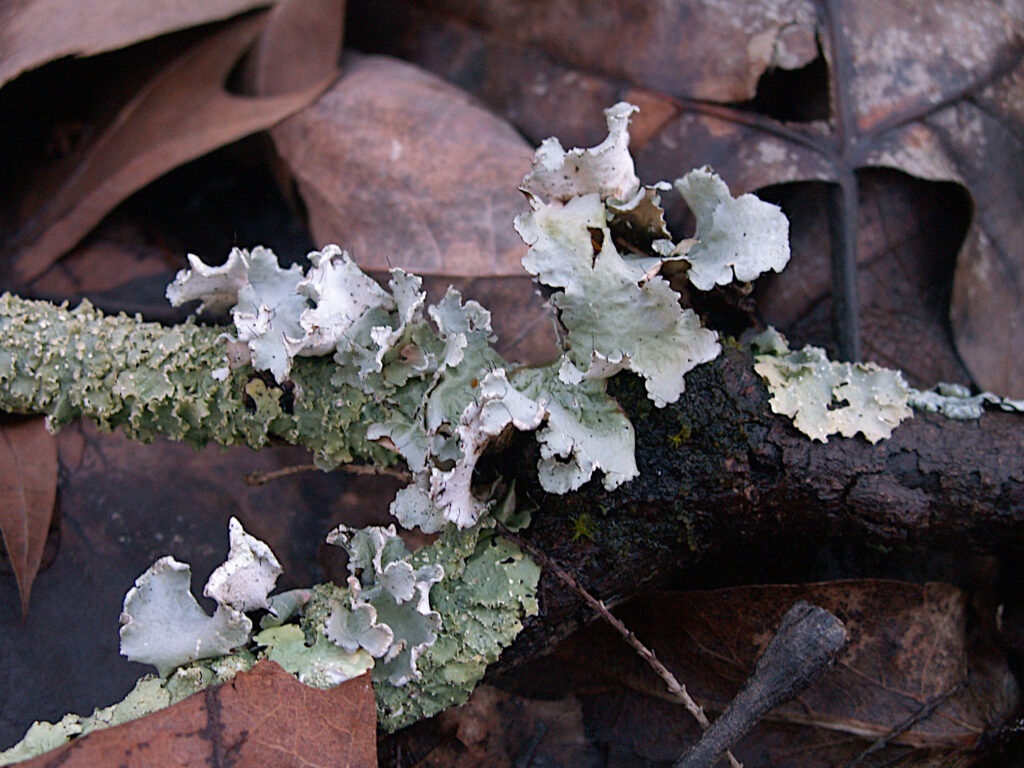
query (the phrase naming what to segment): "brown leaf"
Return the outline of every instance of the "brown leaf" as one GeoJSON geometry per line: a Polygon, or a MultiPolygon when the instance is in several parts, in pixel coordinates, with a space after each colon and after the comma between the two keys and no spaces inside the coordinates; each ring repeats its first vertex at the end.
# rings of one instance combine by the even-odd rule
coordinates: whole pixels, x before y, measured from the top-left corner
{"type": "MultiPolygon", "coordinates": [[[[937,380],[970,384],[971,377],[950,341],[948,318],[952,274],[956,264],[957,234],[965,233],[969,220],[967,196],[959,185],[929,183],[891,169],[866,169],[859,174],[860,187],[858,265],[857,279],[864,357],[887,367],[901,369],[914,387],[930,388],[937,380]]],[[[821,184],[804,184],[766,190],[761,195],[780,204],[791,219],[802,223],[791,231],[792,258],[783,275],[770,275],[758,281],[753,295],[764,321],[784,330],[794,348],[808,343],[819,344],[832,337],[831,277],[828,262],[821,257],[821,242],[828,242],[831,210],[823,203],[828,194],[821,184]]]]}
{"type": "MultiPolygon", "coordinates": [[[[988,643],[970,638],[965,594],[947,585],[865,580],[793,586],[773,585],[698,592],[659,593],[624,606],[615,613],[668,666],[698,702],[719,713],[741,687],[785,611],[800,598],[827,609],[844,620],[851,640],[835,668],[825,673],[796,699],[775,709],[734,751],[748,765],[774,764],[799,749],[801,767],[842,765],[935,699],[942,699],[933,713],[893,740],[890,755],[928,749],[933,758],[970,749],[984,731],[997,725],[1014,711],[1018,694],[1016,683],[1000,654],[988,643]]],[[[597,624],[563,643],[545,669],[521,670],[523,677],[555,680],[560,694],[575,691],[593,717],[587,726],[622,749],[655,761],[676,758],[699,734],[685,712],[670,702],[663,686],[611,631],[597,624]]]]}
{"type": "Polygon", "coordinates": [[[212,765],[228,767],[293,768],[298,765],[314,768],[368,768],[376,765],[376,704],[368,673],[326,691],[305,686],[275,663],[266,660],[221,686],[210,688],[159,712],[115,727],[97,731],[20,765],[30,768],[113,768],[127,764],[137,768],[212,765]]]}
{"type": "Polygon", "coordinates": [[[310,84],[334,79],[337,75],[342,42],[345,0],[279,0],[270,13],[266,27],[246,61],[246,79],[249,92],[262,96],[286,95],[303,89],[310,84]]]}
{"type": "Polygon", "coordinates": [[[471,102],[462,92],[404,62],[380,57],[347,58],[345,75],[312,105],[272,130],[275,145],[293,170],[309,209],[310,226],[316,243],[342,242],[366,270],[381,270],[400,266],[424,275],[519,275],[525,247],[508,222],[527,207],[514,185],[528,170],[533,150],[506,124],[471,102]]]}
{"type": "Polygon", "coordinates": [[[142,243],[126,244],[110,237],[100,237],[89,239],[66,255],[57,266],[48,270],[30,283],[27,289],[35,296],[70,297],[112,291],[129,281],[167,275],[174,261],[168,251],[142,243]]]}
{"type": "MultiPolygon", "coordinates": [[[[1023,189],[1024,167],[1024,102],[1019,97],[1024,79],[1024,18],[999,5],[952,0],[938,4],[807,3],[786,0],[711,4],[693,2],[656,6],[623,0],[598,6],[517,2],[420,0],[413,11],[397,6],[389,40],[375,39],[376,49],[402,54],[458,83],[508,117],[535,142],[554,132],[572,143],[588,142],[560,104],[586,115],[586,125],[600,125],[599,108],[638,92],[675,110],[675,119],[656,118],[664,127],[634,146],[644,179],[675,178],[695,166],[711,164],[738,193],[796,180],[830,181],[819,193],[834,231],[820,234],[812,258],[834,276],[804,312],[812,311],[839,286],[832,300],[839,322],[818,345],[837,337],[846,354],[884,350],[917,368],[922,376],[938,372],[926,359],[935,348],[930,340],[922,350],[916,330],[937,321],[935,303],[903,308],[920,310],[893,341],[885,338],[893,329],[874,326],[870,315],[881,307],[897,308],[918,286],[950,281],[947,258],[926,249],[915,255],[931,272],[879,302],[875,277],[857,278],[858,266],[869,260],[864,244],[885,240],[885,253],[915,244],[884,228],[864,229],[899,222],[858,215],[858,197],[870,193],[864,168],[895,168],[922,179],[953,182],[968,190],[974,210],[961,248],[959,227],[940,224],[932,228],[951,251],[959,249],[950,310],[942,290],[938,310],[951,313],[955,350],[944,315],[929,336],[943,339],[941,375],[955,374],[957,351],[978,385],[1016,397],[1024,396],[1024,363],[1017,351],[1024,345],[1024,250],[1023,189]],[[625,33],[638,42],[628,55],[612,55],[625,33]],[[825,57],[815,59],[818,37],[825,57]],[[503,70],[514,83],[501,83],[503,70]]],[[[925,215],[957,205],[954,224],[972,213],[954,194],[925,215]]],[[[803,280],[791,266],[776,283],[803,280]]]]}
{"type": "Polygon", "coordinates": [[[817,51],[814,7],[800,0],[767,0],[719,4],[692,2],[650,4],[642,0],[614,0],[591,6],[571,0],[560,0],[539,4],[526,1],[480,0],[421,0],[415,5],[498,34],[508,41],[533,46],[576,69],[601,73],[608,77],[664,93],[718,101],[744,101],[754,96],[759,75],[771,65],[797,69],[815,58],[817,51]]]}
{"type": "Polygon", "coordinates": [[[232,96],[223,85],[233,66],[255,40],[266,20],[266,14],[257,14],[238,21],[199,42],[166,67],[122,109],[112,124],[88,147],[77,166],[56,191],[45,195],[30,191],[28,199],[44,199],[42,205],[31,214],[6,248],[12,255],[15,279],[24,282],[37,276],[74,245],[123,199],[170,169],[232,141],[269,126],[308,103],[328,84],[324,79],[287,95],[259,98],[232,96]]]}
{"type": "Polygon", "coordinates": [[[465,94],[409,64],[382,57],[347,58],[345,74],[320,100],[270,131],[276,147],[296,177],[309,214],[310,227],[317,244],[338,243],[349,249],[363,269],[380,274],[395,266],[438,279],[444,286],[465,277],[473,281],[467,295],[485,301],[507,294],[506,309],[492,307],[498,337],[514,344],[502,348],[505,353],[535,361],[550,357],[554,341],[547,313],[519,263],[526,248],[511,226],[512,218],[527,207],[515,186],[529,168],[532,150],[510,126],[469,100],[465,94]],[[533,330],[543,341],[527,343],[533,330]]]}
{"type": "MultiPolygon", "coordinates": [[[[0,613],[0,749],[17,742],[34,719],[56,721],[67,712],[88,712],[122,698],[145,668],[125,661],[118,651],[117,620],[125,595],[137,577],[159,557],[170,555],[193,566],[193,583],[201,585],[228,552],[228,518],[235,515],[252,534],[268,542],[286,570],[277,589],[303,588],[324,579],[317,558],[324,531],[334,524],[365,525],[370,520],[351,516],[364,507],[348,493],[353,479],[343,473],[313,472],[288,476],[262,486],[247,486],[244,475],[311,461],[307,451],[288,447],[267,447],[257,452],[240,447],[223,450],[215,446],[198,451],[185,444],[162,440],[141,447],[119,432],[103,433],[86,421],[64,427],[57,437],[61,468],[60,508],[62,527],[59,552],[33,591],[32,611],[24,624],[15,610],[0,613]]],[[[17,598],[13,579],[0,579],[1,597],[13,605],[17,598]]],[[[376,512],[385,514],[387,498],[376,512]]]]}
{"type": "Polygon", "coordinates": [[[56,441],[46,429],[43,417],[4,422],[0,427],[0,532],[18,585],[23,618],[27,613],[32,585],[40,566],[56,498],[58,467],[56,441]]]}
{"type": "Polygon", "coordinates": [[[103,0],[99,2],[82,1],[69,4],[52,0],[7,0],[0,21],[0,49],[5,53],[0,60],[0,86],[23,72],[64,56],[87,56],[120,48],[167,33],[223,19],[259,7],[271,4],[273,0],[166,0],[141,12],[135,0],[103,0]]]}

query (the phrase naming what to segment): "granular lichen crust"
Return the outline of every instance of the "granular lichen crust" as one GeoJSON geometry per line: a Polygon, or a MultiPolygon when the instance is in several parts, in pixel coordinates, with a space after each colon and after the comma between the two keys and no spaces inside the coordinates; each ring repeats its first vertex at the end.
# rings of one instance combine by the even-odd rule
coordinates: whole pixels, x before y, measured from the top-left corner
{"type": "Polygon", "coordinates": [[[14,412],[47,414],[52,429],[86,416],[106,430],[122,428],[129,437],[146,443],[160,436],[200,446],[210,443],[258,447],[277,441],[303,445],[313,451],[318,464],[326,469],[359,458],[386,464],[395,460],[392,453],[366,439],[366,425],[385,418],[385,410],[356,388],[330,383],[336,368],[329,358],[299,358],[285,387],[266,383],[246,364],[217,377],[214,372],[225,370],[227,343],[219,329],[188,324],[166,327],[123,315],[106,316],[84,301],[74,309],[5,294],[0,297],[0,408],[14,412]]]}

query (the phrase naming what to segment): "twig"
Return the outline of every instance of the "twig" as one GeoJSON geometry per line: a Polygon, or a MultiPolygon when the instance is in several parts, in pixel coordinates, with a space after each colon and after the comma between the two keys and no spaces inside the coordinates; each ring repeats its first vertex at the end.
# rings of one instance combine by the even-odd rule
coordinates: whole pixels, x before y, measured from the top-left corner
{"type": "MultiPolygon", "coordinates": [[[[248,485],[257,486],[290,475],[311,471],[320,471],[319,467],[312,463],[308,464],[293,465],[266,472],[255,472],[245,475],[245,481],[248,485]]],[[[365,475],[377,475],[390,476],[405,480],[411,480],[411,475],[408,471],[392,467],[388,467],[371,464],[347,464],[335,468],[341,471],[352,474],[365,475]]]]}
{"type": "MultiPolygon", "coordinates": [[[[597,599],[578,583],[575,578],[544,553],[513,533],[499,521],[495,524],[502,534],[514,542],[532,558],[554,574],[589,605],[622,636],[625,641],[638,653],[664,682],[669,691],[684,707],[705,731],[711,724],[701,706],[695,702],[686,689],[660,661],[652,651],[642,644],[636,636],[616,617],[612,614],[602,601],[597,599]]],[[[726,755],[732,768],[742,768],[742,764],[727,750],[726,755]]]]}
{"type": "Polygon", "coordinates": [[[843,768],[855,768],[860,765],[871,755],[883,749],[892,741],[900,736],[918,723],[930,716],[939,705],[957,693],[963,686],[963,680],[944,693],[924,703],[916,712],[896,726],[885,735],[877,740],[855,758],[846,764],[843,768]]]}
{"type": "Polygon", "coordinates": [[[778,705],[794,697],[833,663],[845,644],[847,635],[844,625],[838,618],[821,608],[799,600],[784,615],[778,629],[763,651],[745,685],[722,714],[691,748],[675,763],[674,768],[711,768],[724,751],[740,740],[757,722],[778,705]]]}

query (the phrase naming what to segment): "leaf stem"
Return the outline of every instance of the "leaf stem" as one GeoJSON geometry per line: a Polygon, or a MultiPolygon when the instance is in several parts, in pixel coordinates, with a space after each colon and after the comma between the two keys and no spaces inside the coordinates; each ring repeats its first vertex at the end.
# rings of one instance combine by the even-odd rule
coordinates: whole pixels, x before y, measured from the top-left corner
{"type": "Polygon", "coordinates": [[[857,249],[858,187],[852,157],[859,140],[855,111],[850,88],[846,87],[853,80],[851,70],[852,64],[848,41],[842,30],[840,3],[836,0],[824,0],[823,7],[832,75],[831,102],[838,157],[834,158],[838,184],[833,203],[832,230],[832,273],[833,319],[838,340],[840,357],[848,361],[858,361],[862,355],[859,321],[859,303],[857,285],[857,249]]]}

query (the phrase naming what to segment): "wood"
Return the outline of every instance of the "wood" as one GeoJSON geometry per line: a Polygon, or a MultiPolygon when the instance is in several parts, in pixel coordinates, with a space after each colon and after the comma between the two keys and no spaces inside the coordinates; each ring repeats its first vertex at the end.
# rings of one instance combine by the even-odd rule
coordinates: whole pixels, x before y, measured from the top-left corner
{"type": "MultiPolygon", "coordinates": [[[[1004,553],[1024,547],[1024,421],[1019,414],[992,412],[975,421],[960,422],[920,411],[875,446],[860,438],[832,438],[826,445],[810,441],[784,417],[771,413],[768,394],[745,350],[727,346],[721,357],[687,375],[687,388],[679,402],[660,411],[648,402],[638,379],[621,375],[612,382],[615,395],[628,411],[637,433],[640,478],[611,493],[593,481],[573,495],[546,495],[536,484],[536,451],[526,438],[519,443],[515,473],[520,500],[534,507],[531,526],[521,534],[575,575],[583,587],[608,603],[618,603],[699,567],[714,568],[716,557],[765,559],[796,536],[805,547],[845,539],[873,546],[926,548],[937,551],[1004,553]],[[577,534],[577,522],[585,518],[594,532],[593,542],[577,534]]],[[[540,584],[542,615],[527,620],[527,629],[498,662],[502,669],[546,650],[590,618],[575,595],[546,573],[540,584]]]]}

